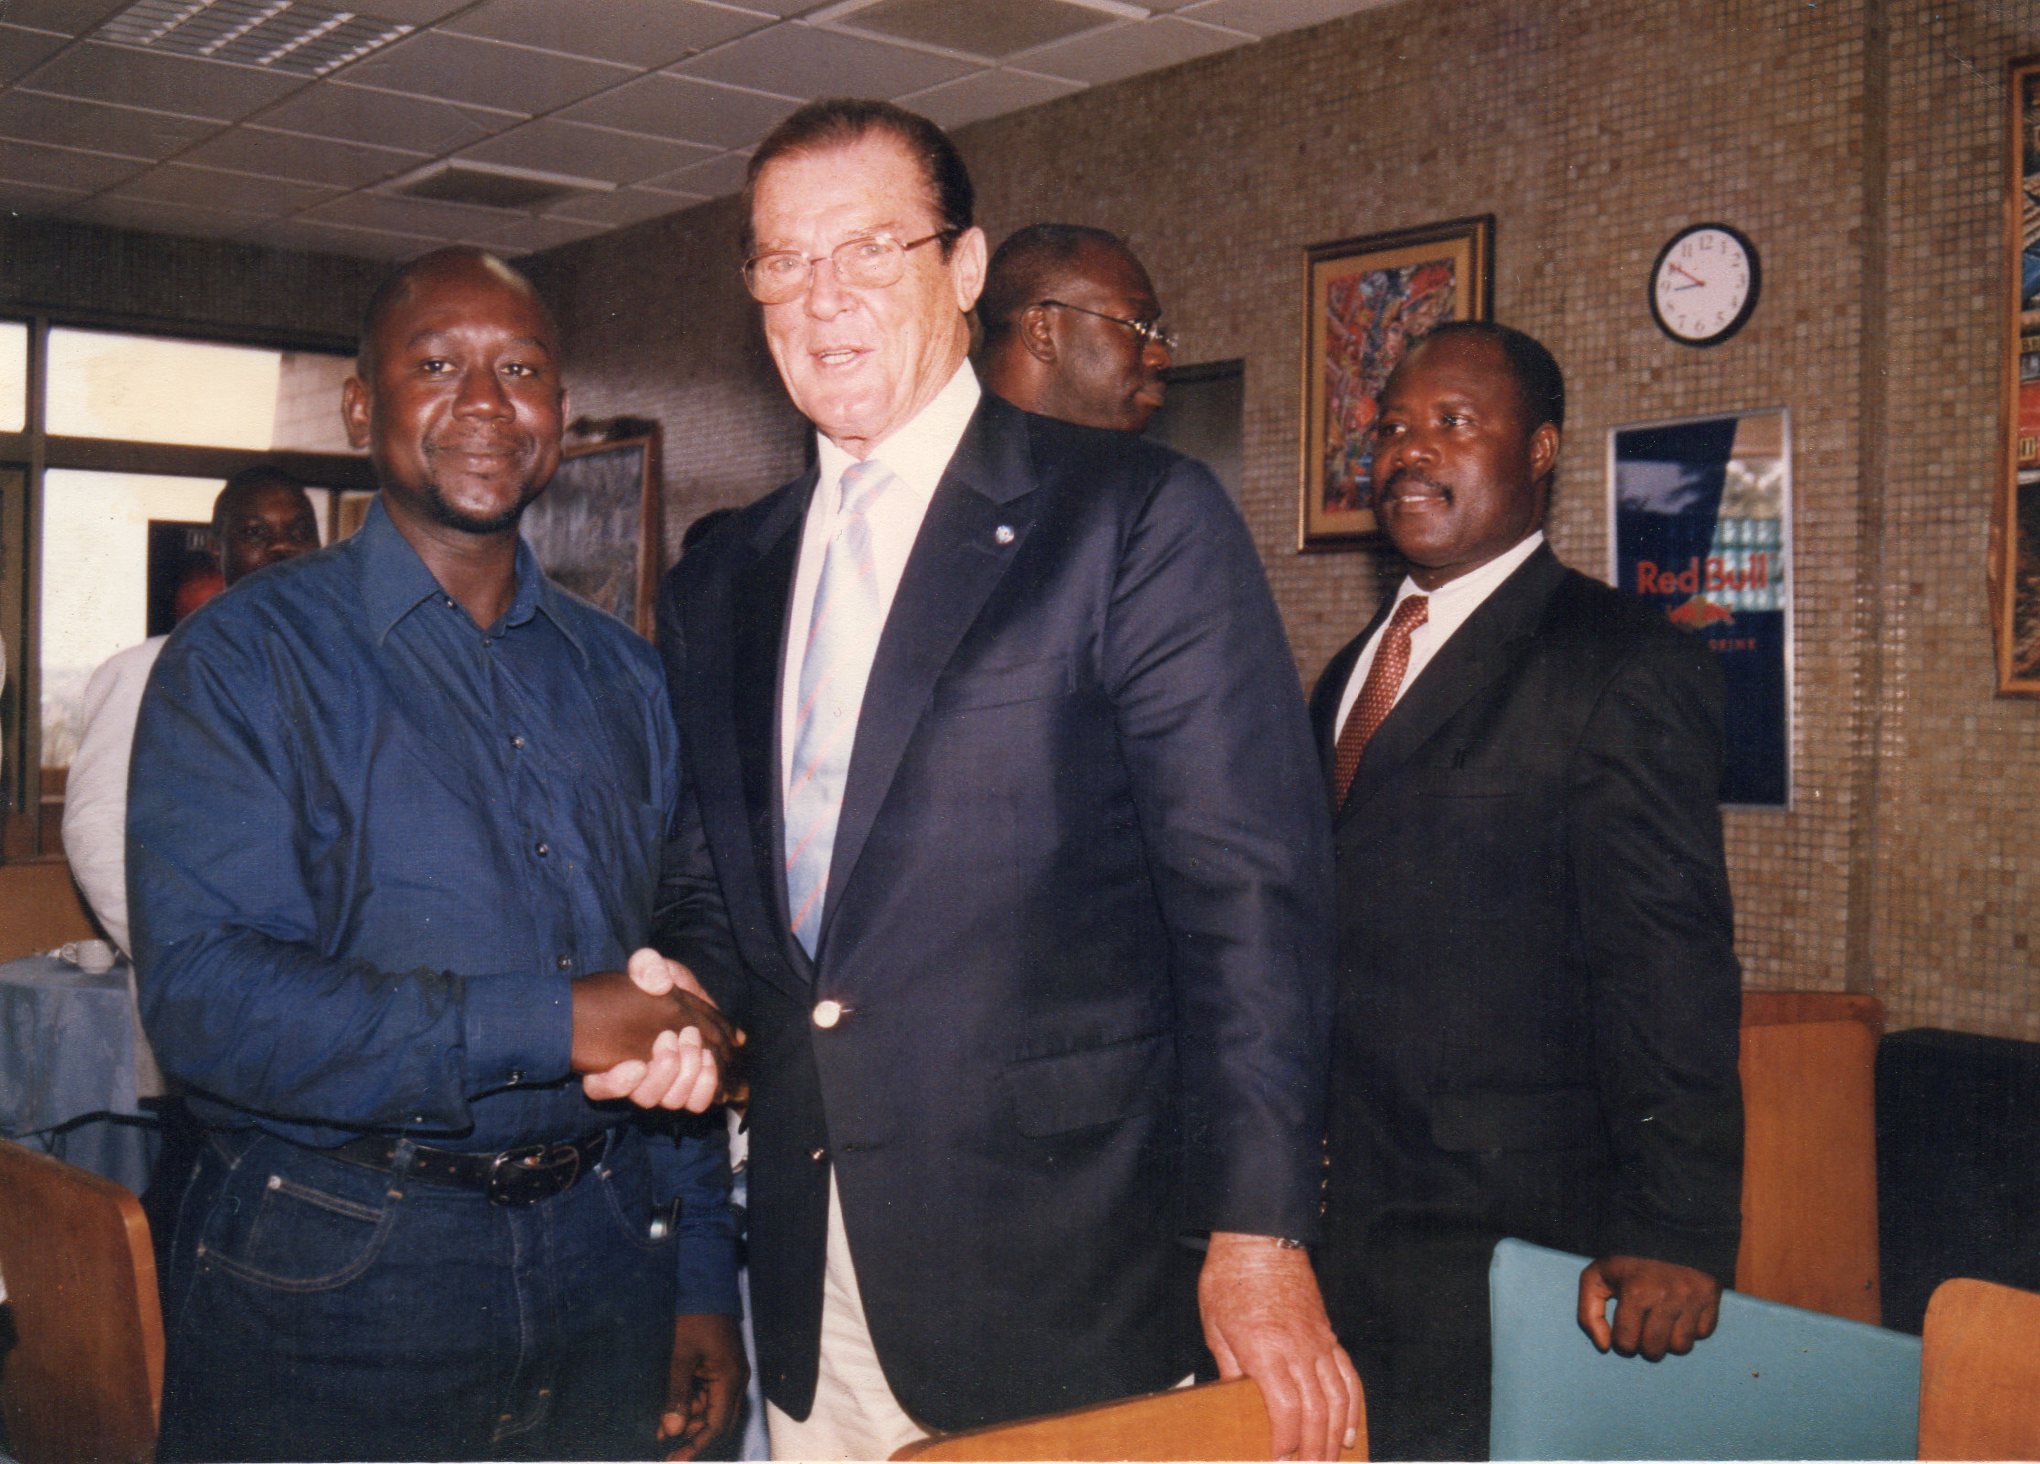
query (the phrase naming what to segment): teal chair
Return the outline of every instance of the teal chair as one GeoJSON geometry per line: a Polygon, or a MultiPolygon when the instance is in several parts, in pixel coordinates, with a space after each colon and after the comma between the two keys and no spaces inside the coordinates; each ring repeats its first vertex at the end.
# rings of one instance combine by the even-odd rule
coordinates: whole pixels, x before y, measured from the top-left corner
{"type": "Polygon", "coordinates": [[[1688,1353],[1655,1363],[1598,1352],[1577,1325],[1577,1282],[1586,1259],[1511,1239],[1497,1245],[1490,1269],[1494,1361],[1490,1451],[1495,1460],[1871,1460],[1916,1458],[1921,1366],[1920,1338],[1727,1291],[1716,1332],[1688,1353]]]}

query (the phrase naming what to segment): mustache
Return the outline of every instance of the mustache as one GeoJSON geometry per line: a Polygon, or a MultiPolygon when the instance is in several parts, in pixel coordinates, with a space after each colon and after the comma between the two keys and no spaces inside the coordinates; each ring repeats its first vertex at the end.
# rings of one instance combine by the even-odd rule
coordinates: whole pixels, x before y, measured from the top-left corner
{"type": "Polygon", "coordinates": [[[1451,487],[1412,468],[1406,466],[1396,470],[1389,478],[1374,488],[1373,500],[1376,505],[1385,503],[1401,495],[1409,484],[1419,485],[1424,489],[1445,499],[1450,502],[1453,496],[1451,487]]]}

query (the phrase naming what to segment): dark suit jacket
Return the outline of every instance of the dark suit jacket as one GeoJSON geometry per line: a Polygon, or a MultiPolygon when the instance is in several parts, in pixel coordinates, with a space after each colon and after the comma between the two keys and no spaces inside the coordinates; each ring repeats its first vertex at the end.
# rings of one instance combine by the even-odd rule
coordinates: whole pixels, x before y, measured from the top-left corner
{"type": "Polygon", "coordinates": [[[662,945],[690,963],[751,1036],[751,1254],[761,1370],[767,1395],[798,1418],[810,1409],[815,1372],[829,1166],[835,1167],[869,1325],[897,1398],[920,1421],[949,1429],[1171,1384],[1199,1357],[1189,1231],[1313,1234],[1329,1008],[1329,856],[1322,787],[1284,634],[1243,524],[1206,469],[1136,438],[1034,417],[986,396],[927,511],[877,650],[860,717],[814,962],[790,936],[782,861],[779,704],[786,612],[812,472],[746,510],[691,553],[662,587],[661,634],[699,815],[683,827],[662,904],[662,945]],[[850,1009],[832,1030],[810,1019],[824,997],[850,1009]]]}
{"type": "MultiPolygon", "coordinates": [[[[1456,1227],[1492,1238],[1509,1233],[1587,1254],[1636,1254],[1702,1268],[1731,1285],[1739,1231],[1741,1111],[1738,1071],[1739,977],[1718,807],[1724,710],[1712,653],[1642,602],[1569,570],[1542,547],[1469,618],[1410,686],[1370,742],[1336,820],[1339,991],[1328,1151],[1327,1267],[1336,1323],[1353,1276],[1392,1265],[1399,1240],[1456,1227]]],[[[1338,701],[1371,627],[1329,664],[1311,701],[1327,773],[1338,701]]],[[[1477,1242],[1465,1251],[1484,1287],[1485,1255],[1477,1242]]],[[[1394,1319],[1346,1317],[1347,1327],[1394,1326],[1394,1319]]]]}

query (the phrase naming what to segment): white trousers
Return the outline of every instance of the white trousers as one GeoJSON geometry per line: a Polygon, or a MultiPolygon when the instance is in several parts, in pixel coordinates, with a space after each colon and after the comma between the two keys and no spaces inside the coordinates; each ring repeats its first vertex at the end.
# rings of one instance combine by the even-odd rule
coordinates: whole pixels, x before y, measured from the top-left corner
{"type": "Polygon", "coordinates": [[[884,1460],[902,1446],[929,1436],[932,1431],[916,1422],[900,1407],[883,1373],[868,1327],[847,1239],[835,1176],[831,1169],[824,1287],[817,1384],[813,1406],[807,1420],[798,1421],[768,1401],[765,1410],[774,1460],[884,1460]]]}

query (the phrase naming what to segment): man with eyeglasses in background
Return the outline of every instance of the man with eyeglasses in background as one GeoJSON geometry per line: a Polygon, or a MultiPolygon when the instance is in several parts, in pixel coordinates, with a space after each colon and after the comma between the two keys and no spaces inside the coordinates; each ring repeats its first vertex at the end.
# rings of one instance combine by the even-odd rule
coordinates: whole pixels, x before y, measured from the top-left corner
{"type": "Polygon", "coordinates": [[[655,937],[750,1034],[750,1251],[759,1359],[775,1456],[880,1458],[933,1429],[953,1430],[1170,1386],[1206,1363],[1198,1328],[1223,1374],[1255,1376],[1270,1407],[1276,1452],[1329,1458],[1359,1423],[1358,1378],[1330,1332],[1306,1249],[1318,1225],[1320,1119],[1329,1021],[1327,820],[1291,657],[1251,541],[1224,491],[1204,467],[1134,436],[1032,416],[982,392],[965,356],[986,255],[962,159],[935,125],[883,102],[831,100],[802,107],[761,144],[748,170],[745,277],[787,392],[818,429],[815,466],[724,525],[683,560],[661,589],[661,639],[696,803],[663,892],[655,937]]]}
{"type": "Polygon", "coordinates": [[[1162,403],[1177,336],[1160,323],[1161,309],[1147,272],[1122,239],[1103,228],[1042,222],[1015,232],[993,253],[979,310],[984,339],[979,359],[986,389],[1025,411],[1096,427],[1139,433],[1162,403]]]}

